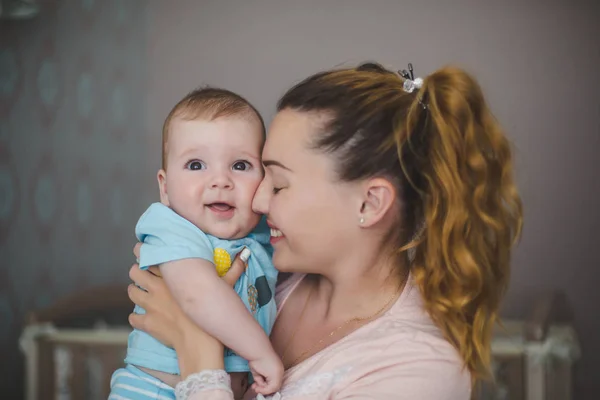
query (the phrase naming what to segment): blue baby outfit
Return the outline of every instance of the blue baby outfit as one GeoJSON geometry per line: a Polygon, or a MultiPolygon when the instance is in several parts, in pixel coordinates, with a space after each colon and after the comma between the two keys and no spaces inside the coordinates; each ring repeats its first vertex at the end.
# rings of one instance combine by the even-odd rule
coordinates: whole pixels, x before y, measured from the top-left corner
{"type": "MultiPolygon", "coordinates": [[[[276,317],[276,307],[274,298],[277,272],[272,263],[272,248],[270,244],[270,231],[264,218],[248,236],[239,239],[225,240],[204,233],[196,226],[161,203],[153,203],[140,218],[136,227],[136,236],[142,244],[139,263],[141,269],[146,269],[151,266],[173,261],[190,258],[199,258],[207,260],[214,264],[214,254],[229,256],[231,260],[246,246],[251,252],[247,270],[236,283],[234,289],[250,312],[269,336],[276,317]]],[[[135,330],[129,335],[126,363],[172,374],[179,374],[176,352],[171,348],[165,346],[145,332],[135,330]]],[[[226,349],[224,356],[225,368],[228,372],[249,372],[247,361],[226,349]]],[[[141,307],[136,306],[134,312],[141,314],[145,312],[141,307]]]]}

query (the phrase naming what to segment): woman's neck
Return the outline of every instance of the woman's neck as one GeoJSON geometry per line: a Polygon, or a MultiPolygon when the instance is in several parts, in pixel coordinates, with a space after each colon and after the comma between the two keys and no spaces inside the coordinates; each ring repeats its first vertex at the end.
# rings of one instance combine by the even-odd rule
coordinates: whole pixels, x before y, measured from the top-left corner
{"type": "Polygon", "coordinates": [[[340,269],[341,273],[333,273],[325,275],[316,275],[312,280],[311,285],[312,295],[316,302],[320,303],[323,311],[322,319],[343,319],[368,317],[388,303],[391,298],[398,296],[403,289],[408,273],[404,263],[400,262],[397,257],[389,257],[367,260],[356,256],[351,260],[344,260],[340,269]]]}

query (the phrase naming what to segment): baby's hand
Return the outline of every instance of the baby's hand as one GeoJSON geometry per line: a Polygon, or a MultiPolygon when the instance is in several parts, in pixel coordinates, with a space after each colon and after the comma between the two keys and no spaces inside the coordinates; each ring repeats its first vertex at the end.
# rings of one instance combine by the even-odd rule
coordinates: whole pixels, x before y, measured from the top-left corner
{"type": "Polygon", "coordinates": [[[266,356],[260,359],[248,362],[254,379],[254,382],[252,388],[257,394],[268,395],[275,393],[280,389],[282,382],[284,370],[283,365],[276,353],[273,352],[266,356]]]}

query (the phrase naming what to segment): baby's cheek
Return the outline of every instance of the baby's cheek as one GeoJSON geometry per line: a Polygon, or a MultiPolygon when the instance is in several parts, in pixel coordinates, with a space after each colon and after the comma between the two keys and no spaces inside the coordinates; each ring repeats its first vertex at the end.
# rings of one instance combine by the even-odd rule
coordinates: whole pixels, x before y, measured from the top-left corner
{"type": "Polygon", "coordinates": [[[258,224],[261,218],[261,215],[255,213],[250,209],[248,213],[248,218],[247,216],[248,224],[251,228],[252,229],[258,224]]]}
{"type": "Polygon", "coordinates": [[[243,195],[242,193],[244,205],[248,207],[252,211],[252,203],[259,187],[263,179],[261,179],[246,183],[243,188],[243,195]]]}

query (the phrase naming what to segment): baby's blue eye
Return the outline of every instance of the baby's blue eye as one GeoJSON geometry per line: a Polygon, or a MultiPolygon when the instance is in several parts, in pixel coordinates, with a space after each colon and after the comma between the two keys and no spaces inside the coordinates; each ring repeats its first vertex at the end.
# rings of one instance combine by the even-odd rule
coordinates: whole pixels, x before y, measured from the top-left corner
{"type": "Polygon", "coordinates": [[[204,164],[200,161],[192,161],[187,164],[187,169],[192,170],[201,170],[206,168],[204,164]]]}
{"type": "Polygon", "coordinates": [[[250,163],[246,161],[238,161],[233,164],[232,169],[238,171],[246,171],[250,169],[252,167],[250,163]]]}

